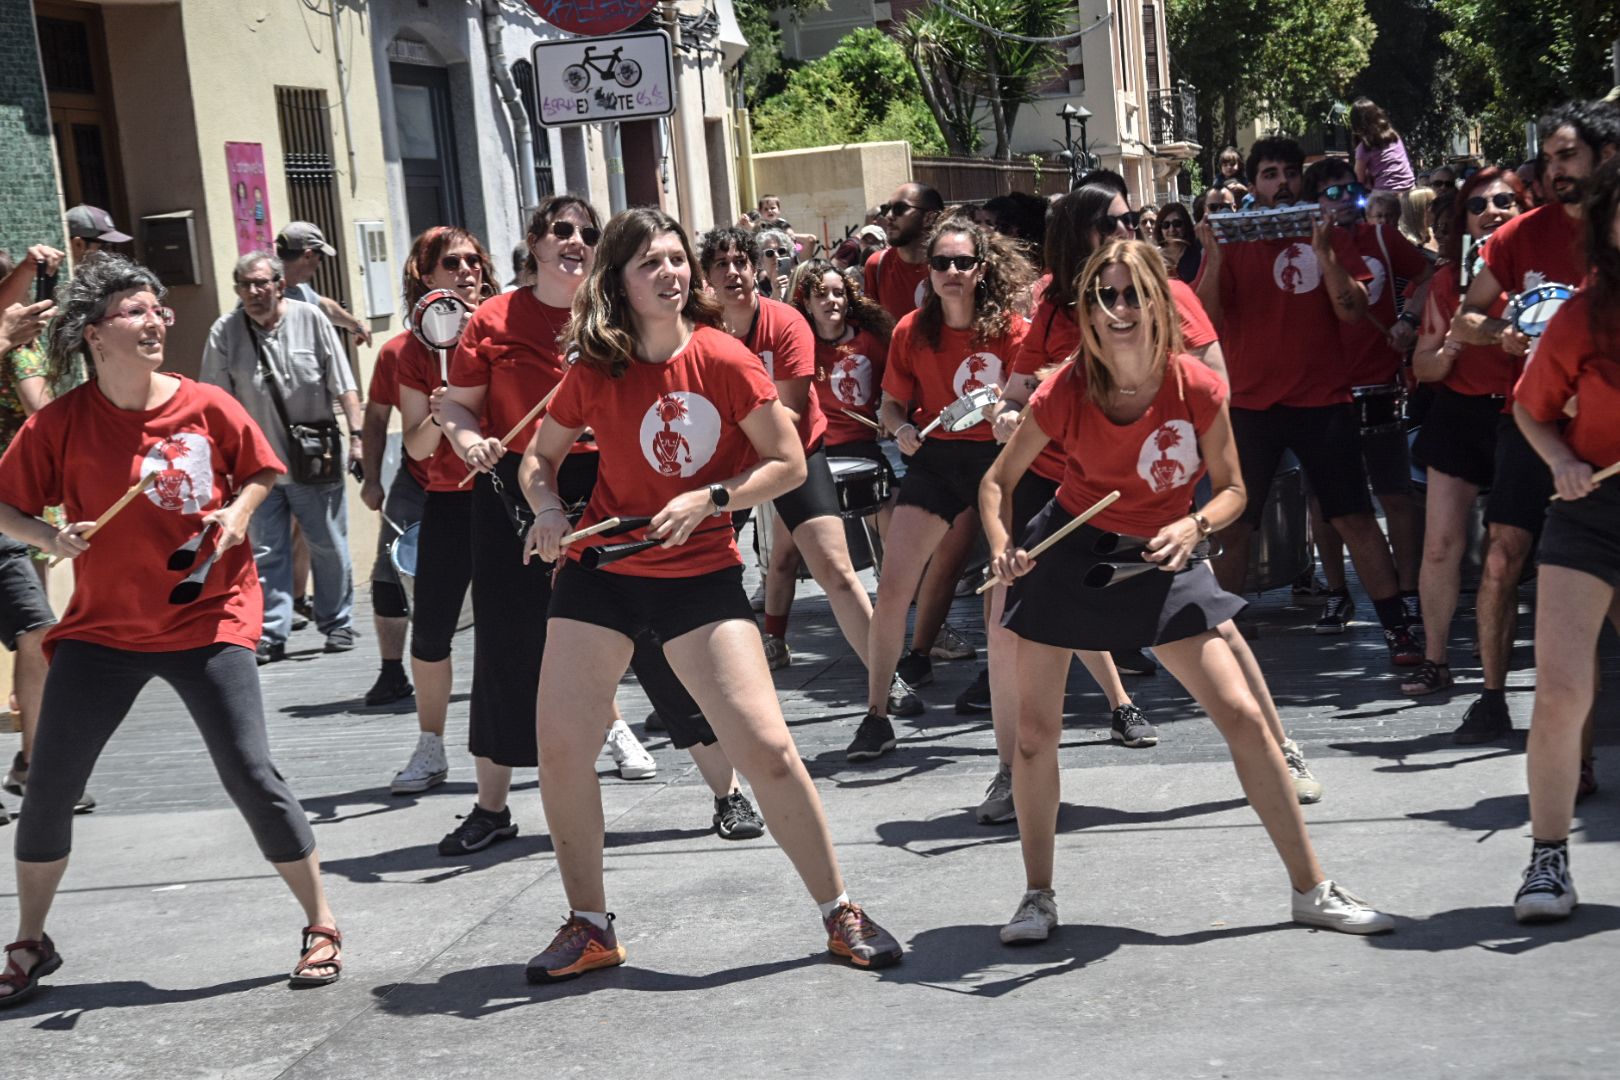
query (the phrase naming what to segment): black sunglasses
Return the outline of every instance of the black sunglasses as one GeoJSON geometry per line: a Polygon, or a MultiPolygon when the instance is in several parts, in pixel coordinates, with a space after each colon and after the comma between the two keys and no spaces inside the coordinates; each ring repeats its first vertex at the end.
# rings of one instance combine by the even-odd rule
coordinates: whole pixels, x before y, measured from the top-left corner
{"type": "Polygon", "coordinates": [[[588,247],[595,247],[601,236],[601,231],[593,226],[576,227],[573,223],[565,221],[553,221],[549,227],[549,231],[553,236],[562,241],[572,238],[577,230],[584,244],[588,247]]]}
{"type": "Polygon", "coordinates": [[[780,260],[787,258],[793,253],[787,249],[771,248],[765,248],[761,253],[764,258],[768,258],[780,260]]]}
{"type": "Polygon", "coordinates": [[[1516,197],[1510,192],[1499,192],[1489,197],[1489,202],[1485,196],[1473,196],[1466,201],[1465,205],[1468,212],[1476,215],[1483,214],[1489,205],[1505,210],[1515,205],[1516,197]]]}
{"type": "Polygon", "coordinates": [[[475,272],[481,272],[482,264],[476,255],[469,255],[447,254],[439,259],[439,264],[442,269],[448,271],[458,271],[463,265],[475,272]]]}
{"type": "Polygon", "coordinates": [[[1111,311],[1122,297],[1128,309],[1141,310],[1141,300],[1137,289],[1134,285],[1128,286],[1121,290],[1111,286],[1105,286],[1098,283],[1093,290],[1099,303],[1105,311],[1111,311]]]}
{"type": "Polygon", "coordinates": [[[1350,182],[1346,183],[1330,185],[1321,189],[1321,195],[1331,201],[1338,201],[1342,198],[1349,197],[1358,199],[1368,194],[1365,186],[1358,182],[1350,182]]]}
{"type": "Polygon", "coordinates": [[[1129,211],[1123,215],[1104,214],[1100,220],[1100,228],[1103,235],[1110,235],[1117,231],[1121,222],[1128,231],[1137,231],[1141,218],[1140,211],[1129,211]]]}
{"type": "Polygon", "coordinates": [[[1158,221],[1158,227],[1160,231],[1169,231],[1173,229],[1179,231],[1185,230],[1187,226],[1186,221],[1178,216],[1172,216],[1158,221]]]}
{"type": "Polygon", "coordinates": [[[901,200],[891,203],[879,205],[879,215],[897,218],[903,216],[918,208],[901,200]]]}
{"type": "Polygon", "coordinates": [[[935,255],[929,258],[928,262],[931,269],[936,272],[944,273],[953,267],[963,273],[971,271],[983,261],[978,255],[959,255],[955,256],[935,255]]]}

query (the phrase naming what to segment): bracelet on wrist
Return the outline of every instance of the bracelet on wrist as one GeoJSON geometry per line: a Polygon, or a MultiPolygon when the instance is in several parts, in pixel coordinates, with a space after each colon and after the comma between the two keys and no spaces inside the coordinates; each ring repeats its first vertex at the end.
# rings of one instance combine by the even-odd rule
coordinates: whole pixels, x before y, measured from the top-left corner
{"type": "Polygon", "coordinates": [[[567,515],[566,511],[563,507],[553,505],[541,508],[535,512],[536,519],[542,514],[549,512],[556,512],[563,515],[566,519],[567,515]]]}

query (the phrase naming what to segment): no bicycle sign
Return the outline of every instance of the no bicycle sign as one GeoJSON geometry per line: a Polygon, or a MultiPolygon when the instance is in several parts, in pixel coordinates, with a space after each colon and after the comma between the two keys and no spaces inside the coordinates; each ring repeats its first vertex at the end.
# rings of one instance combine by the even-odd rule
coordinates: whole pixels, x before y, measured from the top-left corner
{"type": "Polygon", "coordinates": [[[538,42],[533,49],[533,63],[541,124],[547,127],[672,115],[675,107],[673,58],[670,38],[663,32],[653,31],[623,35],[538,42]]]}

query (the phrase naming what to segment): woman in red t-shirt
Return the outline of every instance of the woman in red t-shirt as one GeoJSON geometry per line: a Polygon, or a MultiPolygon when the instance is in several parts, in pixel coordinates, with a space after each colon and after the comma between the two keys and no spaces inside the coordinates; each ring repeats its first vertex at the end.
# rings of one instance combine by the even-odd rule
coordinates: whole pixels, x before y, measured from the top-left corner
{"type": "Polygon", "coordinates": [[[537,513],[524,553],[549,562],[565,556],[551,601],[538,700],[568,702],[569,709],[541,708],[537,719],[543,804],[571,914],[548,948],[527,965],[530,982],[555,981],[624,962],[604,896],[602,795],[593,765],[617,686],[638,635],[649,627],[737,765],[750,779],[770,828],[821,909],[831,951],[860,966],[881,967],[900,959],[900,945],[846,897],[821,807],[783,718],[746,596],[729,511],[759,504],[796,487],[806,476],[799,437],[759,359],[720,328],[719,304],[693,287],[694,253],[680,225],[662,212],[644,207],[619,214],[606,226],[597,263],[577,300],[570,344],[580,356],[524,458],[524,492],[537,513]],[[661,543],[597,566],[606,537],[563,546],[570,528],[562,479],[571,444],[588,425],[595,430],[601,455],[600,476],[579,524],[585,527],[610,517],[649,519],[632,533],[661,543]]]}
{"type": "Polygon", "coordinates": [[[1558,498],[1550,505],[1539,545],[1535,647],[1536,693],[1527,750],[1533,852],[1515,901],[1515,916],[1523,923],[1565,918],[1578,902],[1567,864],[1567,840],[1581,780],[1583,725],[1589,728],[1594,695],[1596,643],[1606,618],[1620,630],[1620,478],[1597,482],[1595,474],[1620,462],[1620,248],[1620,161],[1611,160],[1597,171],[1585,203],[1585,243],[1591,271],[1584,288],[1557,313],[1540,338],[1514,391],[1514,416],[1522,433],[1551,471],[1558,498]],[[1575,416],[1563,425],[1573,403],[1575,416]]]}
{"type": "MultiPolygon", "coordinates": [[[[459,485],[467,470],[444,436],[438,419],[448,386],[444,377],[446,360],[406,330],[389,344],[398,343],[397,391],[403,432],[402,443],[407,462],[425,472],[425,493],[417,536],[417,565],[411,609],[411,664],[419,726],[418,743],[407,763],[394,777],[390,789],[395,794],[419,793],[443,782],[449,769],[442,739],[453,683],[451,643],[460,619],[472,573],[471,530],[473,491],[459,485]]],[[[403,271],[405,304],[410,312],[427,292],[448,288],[473,310],[499,290],[492,259],[477,238],[459,227],[439,226],[424,231],[413,244],[403,271]]]]}
{"type": "Polygon", "coordinates": [[[1287,767],[1238,659],[1218,629],[1243,608],[1243,601],[1221,590],[1207,564],[1208,536],[1239,518],[1245,495],[1227,408],[1225,382],[1182,353],[1163,261],[1149,245],[1115,240],[1093,255],[1081,272],[1076,311],[1083,341],[1077,360],[1046,380],[1029,402],[1026,417],[982,483],[981,509],[996,574],[1012,584],[1004,625],[1020,638],[1016,651],[1021,708],[1013,778],[1028,887],[1002,938],[1007,943],[1044,939],[1058,921],[1052,887],[1054,840],[1060,794],[1057,752],[1071,651],[1155,647],[1158,659],[1215,721],[1229,747],[1246,795],[1271,836],[1290,874],[1294,920],[1358,934],[1388,930],[1393,922],[1323,877],[1310,845],[1287,767]],[[1062,444],[1066,467],[1056,497],[1017,539],[1009,533],[1014,488],[1049,440],[1062,444]],[[1035,561],[1026,552],[1114,489],[1123,497],[1035,561]],[[1193,489],[1208,464],[1216,494],[1200,512],[1190,512],[1193,489]]]}
{"type": "Polygon", "coordinates": [[[95,377],[32,415],[0,460],[0,532],[75,563],[74,591],[66,612],[44,641],[50,664],[28,774],[27,802],[15,842],[20,924],[0,978],[0,1007],[20,1004],[63,962],[43,926],[68,861],[74,808],[101,751],[154,675],[177,691],[201,732],[222,781],[266,856],[305,909],[302,952],[291,978],[294,985],[330,983],[341,972],[340,937],[322,887],[313,833],[293,793],[270,760],[254,650],[262,632],[263,601],[247,536],[249,520],[285,468],[241,405],[221,389],[162,372],[166,334],[175,314],[161,303],[165,290],[151,271],[110,253],[83,263],[59,300],[62,312],[52,325],[49,351],[54,372],[82,359],[95,377]],[[148,484],[90,540],[95,518],[114,506],[138,480],[148,484]],[[38,517],[50,505],[63,505],[70,523],[59,530],[38,517]],[[184,549],[195,554],[198,572],[166,568],[184,549]],[[199,583],[194,597],[170,596],[184,579],[199,583]]]}
{"type": "MultiPolygon", "coordinates": [[[[1449,632],[1460,592],[1461,566],[1469,544],[1469,517],[1480,491],[1492,484],[1499,421],[1520,364],[1497,345],[1466,345],[1449,332],[1460,301],[1464,235],[1475,244],[1471,259],[1482,260],[1482,247],[1495,229],[1528,209],[1523,186],[1515,172],[1490,167],[1472,176],[1460,190],[1424,308],[1422,328],[1413,356],[1413,374],[1420,383],[1436,384],[1431,403],[1412,445],[1412,461],[1426,470],[1424,548],[1419,577],[1425,658],[1418,670],[1402,683],[1402,692],[1416,696],[1446,690],[1453,686],[1448,657],[1449,632]]],[[[1488,314],[1499,319],[1508,300],[1500,296],[1488,314]]]]}

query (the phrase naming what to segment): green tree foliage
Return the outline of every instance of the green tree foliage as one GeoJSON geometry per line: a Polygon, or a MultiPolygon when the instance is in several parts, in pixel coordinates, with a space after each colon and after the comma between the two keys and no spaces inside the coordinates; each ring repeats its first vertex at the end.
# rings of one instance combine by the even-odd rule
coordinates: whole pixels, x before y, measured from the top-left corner
{"type": "Polygon", "coordinates": [[[1433,0],[1363,0],[1378,30],[1366,69],[1351,82],[1345,101],[1363,95],[1380,104],[1402,136],[1413,162],[1437,162],[1449,154],[1452,136],[1463,129],[1468,119],[1460,103],[1459,76],[1471,63],[1458,56],[1445,39],[1453,24],[1433,0]]]}
{"type": "Polygon", "coordinates": [[[924,101],[915,75],[897,41],[874,28],[854,30],[824,57],[791,71],[781,92],[761,102],[753,114],[755,148],[761,152],[870,141],[906,140],[917,154],[942,154],[947,146],[924,101]]]}
{"type": "Polygon", "coordinates": [[[780,31],[772,19],[773,9],[787,16],[826,8],[826,0],[734,0],[734,9],[740,29],[749,46],[741,64],[740,74],[745,100],[751,108],[764,98],[779,90],[785,77],[784,63],[781,54],[782,39],[780,31]]]}

